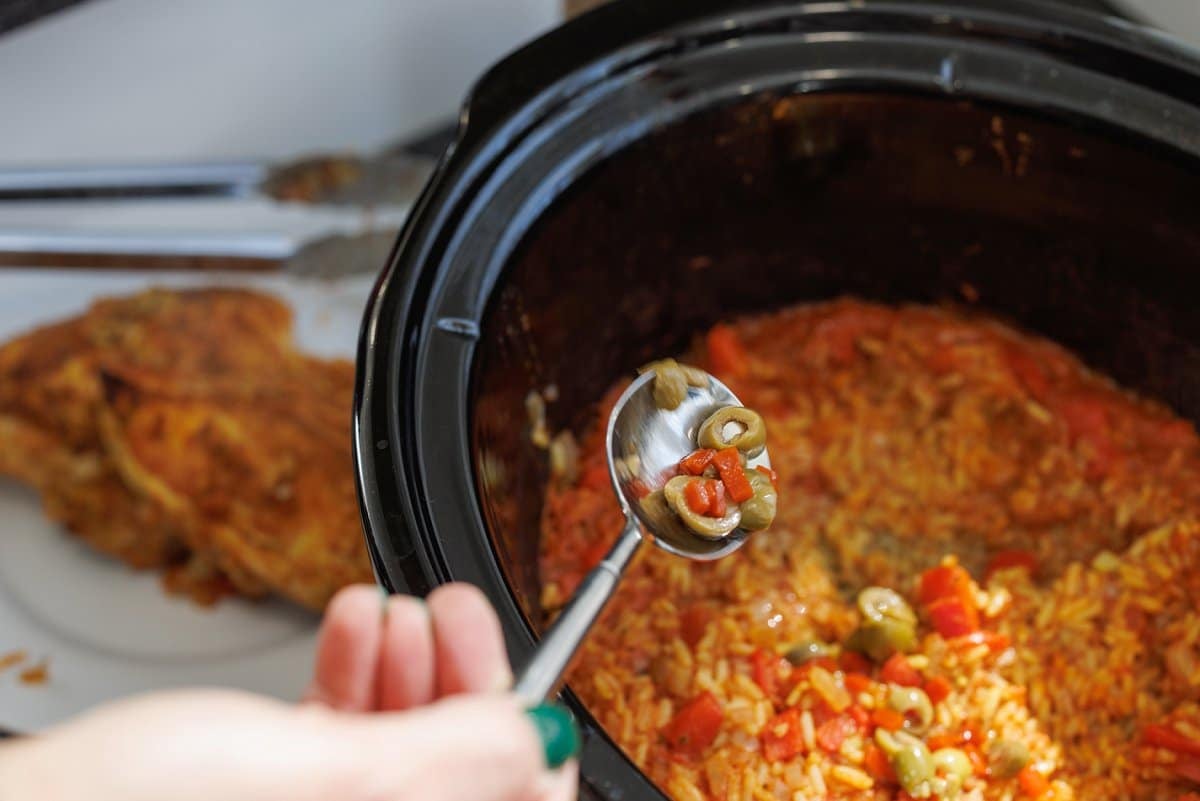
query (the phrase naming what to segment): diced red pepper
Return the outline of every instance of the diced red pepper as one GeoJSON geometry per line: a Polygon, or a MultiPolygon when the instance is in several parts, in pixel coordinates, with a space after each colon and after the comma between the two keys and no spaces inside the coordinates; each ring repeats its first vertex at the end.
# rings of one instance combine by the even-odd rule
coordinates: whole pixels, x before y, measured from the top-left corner
{"type": "Polygon", "coordinates": [[[994,554],[989,561],[984,574],[984,580],[988,581],[995,572],[1004,569],[1019,567],[1024,569],[1032,576],[1036,575],[1037,561],[1035,555],[1027,551],[1017,550],[1004,550],[994,554]]]}
{"type": "Polygon", "coordinates": [[[881,668],[880,675],[881,680],[893,684],[909,687],[919,687],[922,683],[922,678],[920,674],[911,664],[902,653],[895,653],[889,657],[881,668]]]}
{"type": "Polygon", "coordinates": [[[764,727],[760,735],[763,755],[767,760],[772,762],[786,760],[804,751],[805,747],[800,719],[800,711],[795,708],[790,708],[772,718],[764,727]]]}
{"type": "Polygon", "coordinates": [[[952,687],[948,681],[944,678],[939,676],[928,678],[924,684],[923,689],[927,696],[933,704],[937,704],[946,699],[952,691],[952,687]]]}
{"type": "Polygon", "coordinates": [[[701,475],[705,469],[712,461],[717,451],[711,449],[698,449],[682,459],[679,464],[679,470],[681,474],[696,476],[701,475]]]}
{"type": "Polygon", "coordinates": [[[754,468],[764,475],[766,475],[770,481],[773,487],[777,487],[778,480],[776,471],[771,468],[764,465],[759,465],[754,468]]]}
{"type": "Polygon", "coordinates": [[[768,698],[776,699],[780,689],[781,671],[784,663],[778,655],[763,649],[758,649],[751,656],[751,677],[768,698]]]}
{"type": "Polygon", "coordinates": [[[846,689],[853,693],[857,694],[869,690],[873,683],[869,676],[862,673],[853,672],[855,673],[845,673],[843,681],[846,689]]]}
{"type": "Polygon", "coordinates": [[[921,604],[928,605],[936,601],[951,598],[961,599],[967,605],[974,606],[974,594],[970,574],[958,564],[943,564],[925,571],[921,576],[918,597],[921,604]]]}
{"type": "Polygon", "coordinates": [[[857,705],[853,705],[847,709],[847,714],[852,718],[856,725],[856,730],[861,730],[866,728],[871,719],[871,713],[862,707],[857,705]]]}
{"type": "Polygon", "coordinates": [[[1045,794],[1049,787],[1049,780],[1030,765],[1026,765],[1017,775],[1018,783],[1024,795],[1036,799],[1045,794]]]}
{"type": "Polygon", "coordinates": [[[874,742],[867,742],[864,748],[864,766],[870,776],[878,782],[892,784],[896,783],[896,775],[890,761],[885,753],[874,742]]]}
{"type": "Polygon", "coordinates": [[[684,488],[685,500],[689,509],[699,515],[708,515],[713,504],[713,500],[710,488],[712,481],[689,481],[684,488]]]}
{"type": "Polygon", "coordinates": [[[875,726],[891,731],[898,731],[903,727],[905,720],[904,715],[894,710],[884,707],[878,707],[871,712],[871,719],[875,726]]]}
{"type": "Polygon", "coordinates": [[[967,635],[977,631],[979,627],[978,613],[973,606],[968,606],[958,599],[947,598],[935,602],[927,607],[927,612],[932,626],[939,634],[948,639],[967,635]]]}
{"type": "Polygon", "coordinates": [[[704,692],[691,700],[678,710],[674,716],[661,732],[669,747],[679,754],[691,757],[699,757],[711,744],[719,732],[723,721],[723,711],[717,699],[709,692],[704,692]]]}
{"type": "Polygon", "coordinates": [[[720,518],[726,516],[727,508],[725,498],[725,488],[723,484],[715,480],[710,479],[706,483],[710,498],[712,499],[707,513],[709,517],[720,518]]]}
{"type": "Polygon", "coordinates": [[[945,733],[929,736],[926,740],[926,744],[931,751],[935,751],[949,747],[956,747],[963,743],[963,739],[960,733],[951,734],[945,733]]]}
{"type": "Polygon", "coordinates": [[[708,610],[699,604],[695,604],[686,608],[681,615],[680,622],[680,629],[681,637],[688,646],[692,648],[702,639],[710,619],[710,614],[708,610]]]}
{"type": "Polygon", "coordinates": [[[818,745],[823,749],[831,753],[837,753],[845,739],[858,731],[858,725],[851,716],[844,714],[840,714],[824,722],[816,729],[815,738],[818,745]]]}
{"type": "Polygon", "coordinates": [[[1142,730],[1143,740],[1149,745],[1165,748],[1181,754],[1187,754],[1200,757],[1200,740],[1196,740],[1183,735],[1173,728],[1160,724],[1148,724],[1142,730]]]}
{"type": "Polygon", "coordinates": [[[750,499],[754,493],[741,464],[738,450],[732,446],[718,451],[712,459],[725,486],[731,499],[735,502],[740,503],[750,499]]]}
{"type": "Polygon", "coordinates": [[[737,376],[743,376],[748,366],[746,353],[737,333],[733,328],[725,324],[718,324],[709,331],[706,338],[708,357],[710,365],[716,373],[737,376]]]}

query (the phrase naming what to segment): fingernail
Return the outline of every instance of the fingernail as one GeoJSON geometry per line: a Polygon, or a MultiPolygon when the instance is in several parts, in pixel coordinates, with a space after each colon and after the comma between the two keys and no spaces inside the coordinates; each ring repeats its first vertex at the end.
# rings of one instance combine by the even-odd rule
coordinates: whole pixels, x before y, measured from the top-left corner
{"type": "Polygon", "coordinates": [[[580,736],[572,715],[564,708],[555,704],[542,704],[525,710],[526,714],[533,723],[542,742],[546,764],[551,769],[556,769],[578,754],[580,747],[580,736]]]}

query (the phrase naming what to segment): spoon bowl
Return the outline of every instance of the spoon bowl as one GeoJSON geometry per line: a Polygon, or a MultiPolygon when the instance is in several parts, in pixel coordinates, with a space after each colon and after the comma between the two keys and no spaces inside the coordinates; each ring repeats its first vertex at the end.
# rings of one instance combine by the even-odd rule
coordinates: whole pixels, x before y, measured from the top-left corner
{"type": "MultiPolygon", "coordinates": [[[[707,386],[687,388],[687,395],[678,407],[669,410],[658,407],[653,396],[654,372],[646,372],[633,381],[617,401],[609,417],[606,443],[610,476],[626,519],[636,519],[643,535],[659,547],[673,554],[696,560],[714,560],[732,553],[745,543],[749,533],[740,527],[719,540],[697,536],[684,525],[665,526],[645,514],[639,501],[646,493],[661,489],[675,473],[680,459],[695,450],[697,432],[704,421],[720,408],[743,405],[727,386],[706,372],[707,386]]],[[[748,467],[771,466],[766,448],[748,463],[748,467]]]]}
{"type": "MultiPolygon", "coordinates": [[[[644,538],[674,555],[707,562],[729,554],[743,545],[750,533],[740,528],[714,540],[694,534],[680,522],[676,526],[646,516],[639,500],[661,487],[676,474],[679,461],[697,448],[696,439],[701,424],[720,408],[742,405],[729,388],[706,372],[706,385],[687,388],[686,396],[676,409],[660,409],[653,396],[655,373],[647,372],[635,379],[617,401],[609,417],[606,442],[610,476],[627,523],[604,559],[587,574],[520,674],[514,691],[525,702],[536,705],[553,692],[576,650],[607,603],[644,538]]],[[[747,465],[771,467],[766,448],[747,465]]]]}

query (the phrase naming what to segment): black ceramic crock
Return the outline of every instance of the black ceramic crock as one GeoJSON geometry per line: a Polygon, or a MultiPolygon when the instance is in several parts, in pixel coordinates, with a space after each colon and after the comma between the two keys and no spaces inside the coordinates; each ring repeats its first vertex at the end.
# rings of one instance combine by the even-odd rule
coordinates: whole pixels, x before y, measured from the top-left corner
{"type": "MultiPolygon", "coordinates": [[[[418,202],[376,287],[360,343],[354,446],[365,523],[377,575],[392,590],[421,593],[452,578],[481,585],[498,607],[515,664],[528,659],[540,623],[536,553],[545,456],[529,444],[522,399],[531,388],[557,388],[548,416],[553,428],[586,426],[590,407],[613,380],[654,356],[677,351],[696,333],[722,317],[839,296],[972,304],[1059,341],[1123,383],[1158,397],[1192,419],[1200,415],[1200,315],[1194,311],[1200,265],[1200,59],[1161,37],[1116,19],[1016,0],[797,3],[633,0],[604,7],[541,38],[485,74],[464,107],[459,135],[418,202]]],[[[587,735],[582,764],[584,796],[609,799],[661,797],[568,693],[587,735]]]]}

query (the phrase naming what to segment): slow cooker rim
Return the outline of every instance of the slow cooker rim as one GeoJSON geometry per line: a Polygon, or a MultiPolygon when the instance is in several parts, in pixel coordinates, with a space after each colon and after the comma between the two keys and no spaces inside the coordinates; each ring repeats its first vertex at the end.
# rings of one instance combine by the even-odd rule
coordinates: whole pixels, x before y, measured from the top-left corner
{"type": "MultiPolygon", "coordinates": [[[[420,368],[423,333],[430,329],[429,311],[444,262],[429,255],[443,250],[448,242],[446,224],[465,214],[472,188],[487,176],[487,168],[506,156],[528,129],[521,129],[521,114],[485,123],[468,110],[458,145],[448,154],[419,200],[373,293],[360,340],[360,367],[355,406],[355,457],[364,517],[372,559],[384,585],[423,593],[455,573],[438,542],[438,526],[425,501],[426,483],[422,474],[419,438],[412,419],[417,395],[425,391],[420,368]],[[409,533],[399,550],[387,535],[388,526],[400,526],[409,533]]],[[[479,320],[461,319],[454,334],[468,352],[479,335],[479,320]]],[[[634,63],[644,52],[634,41],[608,63],[634,63]]],[[[541,94],[542,104],[524,110],[527,118],[562,100],[541,94]]],[[[464,398],[470,393],[469,376],[464,373],[455,379],[464,398]]],[[[455,445],[463,449],[467,469],[471,466],[468,442],[461,435],[455,445]]],[[[572,699],[576,711],[590,720],[590,716],[572,699]]],[[[590,84],[576,80],[576,92],[590,84]]],[[[578,71],[567,69],[559,77],[569,77],[578,71]]],[[[470,497],[478,505],[472,480],[470,497]]],[[[923,2],[921,8],[946,6],[923,2]]],[[[592,78],[599,81],[605,73],[597,72],[592,78]]],[[[1194,63],[1190,73],[1200,75],[1194,63]]]]}

